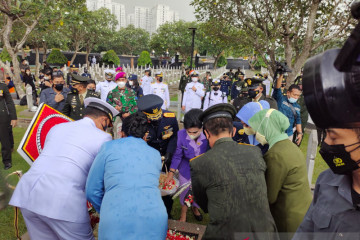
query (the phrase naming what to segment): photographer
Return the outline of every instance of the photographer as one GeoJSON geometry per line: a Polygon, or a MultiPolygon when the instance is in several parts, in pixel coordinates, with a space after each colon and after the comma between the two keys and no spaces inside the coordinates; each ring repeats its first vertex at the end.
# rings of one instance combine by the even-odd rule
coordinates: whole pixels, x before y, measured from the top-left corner
{"type": "Polygon", "coordinates": [[[280,75],[276,82],[273,94],[273,98],[277,101],[278,106],[278,110],[281,112],[289,119],[290,125],[286,132],[288,135],[290,140],[293,140],[294,128],[296,128],[297,134],[298,136],[295,142],[298,146],[300,144],[303,136],[302,128],[301,125],[300,108],[299,104],[296,103],[299,98],[301,94],[301,90],[300,90],[299,86],[294,84],[290,86],[285,97],[281,91],[281,84],[283,79],[283,75],[281,72],[280,75]]]}

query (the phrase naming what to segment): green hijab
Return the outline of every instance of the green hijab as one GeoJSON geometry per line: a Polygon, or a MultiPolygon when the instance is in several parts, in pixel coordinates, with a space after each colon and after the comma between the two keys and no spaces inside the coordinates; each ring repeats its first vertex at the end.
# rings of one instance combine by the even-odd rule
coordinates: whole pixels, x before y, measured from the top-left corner
{"type": "Polygon", "coordinates": [[[284,114],[277,110],[273,109],[266,109],[258,112],[249,120],[249,125],[257,132],[265,136],[265,138],[269,144],[269,149],[276,143],[283,140],[288,139],[288,135],[284,132],[289,128],[290,124],[288,118],[284,114]]]}

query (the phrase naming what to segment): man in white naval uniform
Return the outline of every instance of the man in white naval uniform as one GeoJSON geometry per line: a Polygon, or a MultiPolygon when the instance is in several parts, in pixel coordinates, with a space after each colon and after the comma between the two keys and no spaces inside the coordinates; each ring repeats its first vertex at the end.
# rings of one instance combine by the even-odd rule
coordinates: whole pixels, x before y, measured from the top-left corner
{"type": "Polygon", "coordinates": [[[182,109],[185,113],[194,108],[196,108],[200,109],[202,104],[202,98],[204,97],[205,93],[205,89],[203,84],[198,82],[199,80],[199,73],[195,71],[194,71],[191,76],[191,82],[188,83],[185,88],[183,101],[182,102],[182,109]]]}
{"type": "Polygon", "coordinates": [[[117,85],[114,81],[114,79],[116,72],[112,70],[108,69],[107,69],[103,72],[105,72],[105,81],[101,82],[99,82],[96,86],[96,92],[100,92],[100,99],[106,102],[108,94],[111,91],[115,88],[117,87],[117,85]]]}
{"type": "Polygon", "coordinates": [[[143,90],[143,94],[144,96],[150,94],[151,94],[151,85],[153,82],[153,78],[151,76],[151,71],[150,69],[146,69],[145,71],[145,75],[141,78],[140,83],[140,85],[143,90]]]}
{"type": "Polygon", "coordinates": [[[211,91],[206,93],[206,95],[204,101],[203,111],[212,106],[221,103],[228,103],[228,99],[225,93],[220,90],[220,80],[218,79],[213,79],[212,82],[211,91]]]}
{"type": "Polygon", "coordinates": [[[151,85],[151,94],[154,94],[162,98],[164,102],[162,106],[163,111],[164,110],[168,110],[170,107],[170,98],[169,94],[168,85],[167,84],[162,82],[163,80],[163,74],[162,72],[158,72],[155,74],[156,82],[152,84],[151,85]]]}
{"type": "Polygon", "coordinates": [[[86,98],[84,101],[86,107],[83,119],[73,122],[65,123],[54,126],[49,132],[46,138],[44,149],[28,171],[20,180],[14,192],[9,204],[20,208],[25,221],[30,238],[34,240],[48,240],[65,239],[80,240],[94,239],[93,235],[86,203],[85,186],[89,170],[99,150],[103,143],[112,140],[111,135],[105,132],[106,129],[111,123],[113,116],[117,115],[119,112],[109,104],[99,99],[91,98],[86,98]]]}

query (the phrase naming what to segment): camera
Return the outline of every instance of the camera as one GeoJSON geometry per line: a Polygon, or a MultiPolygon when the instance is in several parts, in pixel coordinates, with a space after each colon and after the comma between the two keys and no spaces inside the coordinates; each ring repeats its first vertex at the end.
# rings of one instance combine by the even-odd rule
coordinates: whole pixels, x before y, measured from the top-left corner
{"type": "Polygon", "coordinates": [[[276,71],[281,74],[284,73],[288,72],[292,72],[292,71],[288,66],[286,62],[280,62],[276,61],[276,71]]]}
{"type": "MultiPolygon", "coordinates": [[[[341,49],[334,49],[328,50],[321,54],[315,56],[309,59],[304,66],[303,79],[303,92],[306,105],[312,119],[316,126],[323,129],[330,128],[356,128],[360,127],[360,60],[360,24],[359,22],[341,49]]],[[[354,18],[360,20],[360,1],[358,0],[351,5],[351,11],[354,18]]]]}

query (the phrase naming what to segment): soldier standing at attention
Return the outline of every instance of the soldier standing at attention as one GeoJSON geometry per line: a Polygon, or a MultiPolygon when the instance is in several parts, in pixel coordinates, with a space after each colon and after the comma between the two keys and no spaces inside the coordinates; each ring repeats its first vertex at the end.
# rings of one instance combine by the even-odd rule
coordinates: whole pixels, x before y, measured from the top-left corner
{"type": "Polygon", "coordinates": [[[64,108],[62,110],[63,113],[74,120],[78,120],[83,118],[84,111],[85,109],[84,104],[84,100],[89,97],[93,97],[98,98],[100,96],[92,91],[88,91],[87,88],[87,84],[90,79],[86,77],[71,73],[70,76],[71,80],[70,85],[71,93],[68,93],[65,104],[64,108]]]}
{"type": "Polygon", "coordinates": [[[3,83],[0,83],[0,132],[1,152],[2,160],[4,165],[4,169],[6,170],[12,167],[12,159],[11,155],[12,149],[11,151],[12,146],[10,132],[11,128],[15,127],[17,122],[17,118],[15,106],[7,85],[3,83]]]}
{"type": "Polygon", "coordinates": [[[156,82],[152,84],[151,85],[151,89],[150,93],[158,96],[163,99],[164,104],[163,102],[162,109],[165,110],[166,110],[170,108],[170,98],[169,94],[168,85],[165,83],[163,83],[163,74],[162,72],[158,72],[155,74],[156,82]]]}
{"type": "Polygon", "coordinates": [[[145,75],[141,78],[140,85],[143,90],[143,95],[147,95],[151,93],[151,85],[153,81],[153,78],[151,76],[151,71],[149,68],[145,70],[145,75]]]}
{"type": "Polygon", "coordinates": [[[209,142],[210,149],[204,154],[194,158],[190,162],[192,185],[193,192],[197,203],[204,211],[209,213],[211,221],[208,225],[203,239],[243,239],[247,238],[254,239],[277,239],[276,228],[274,220],[271,214],[268,202],[265,175],[266,165],[259,148],[252,146],[235,143],[232,138],[234,134],[233,120],[237,111],[231,104],[218,104],[207,109],[199,118],[203,123],[203,130],[209,142]]]}
{"type": "Polygon", "coordinates": [[[213,80],[211,74],[211,73],[209,70],[207,73],[206,71],[206,76],[204,78],[202,82],[204,86],[205,90],[206,93],[211,91],[211,88],[213,80]]]}
{"type": "Polygon", "coordinates": [[[182,109],[185,113],[194,108],[196,108],[200,109],[202,104],[202,100],[205,95],[205,91],[203,83],[199,83],[199,73],[194,71],[191,75],[191,82],[187,84],[184,92],[184,96],[182,104],[182,109]]]}
{"type": "Polygon", "coordinates": [[[179,90],[181,91],[182,95],[182,101],[183,99],[184,93],[186,85],[191,81],[189,75],[190,69],[188,68],[186,69],[185,70],[185,74],[182,74],[179,85],[179,90]]]}
{"type": "MultiPolygon", "coordinates": [[[[139,99],[138,104],[139,111],[141,111],[146,114],[149,122],[149,133],[147,139],[148,145],[156,149],[160,152],[161,156],[165,156],[165,162],[167,169],[171,169],[170,168],[172,157],[175,152],[177,144],[177,135],[179,128],[175,113],[166,110],[162,110],[161,107],[163,104],[163,100],[158,96],[153,94],[149,94],[139,99]]],[[[166,207],[169,219],[171,219],[171,213],[173,201],[171,196],[164,196],[163,200],[166,207]]]]}
{"type": "Polygon", "coordinates": [[[214,105],[221,103],[227,103],[228,101],[227,97],[224,92],[221,92],[220,89],[220,80],[218,79],[214,79],[212,82],[212,90],[209,92],[207,92],[205,97],[203,110],[205,111],[208,108],[214,105]]]}

